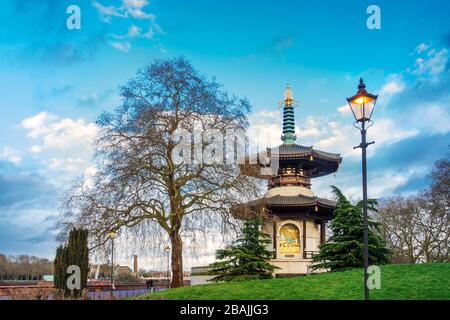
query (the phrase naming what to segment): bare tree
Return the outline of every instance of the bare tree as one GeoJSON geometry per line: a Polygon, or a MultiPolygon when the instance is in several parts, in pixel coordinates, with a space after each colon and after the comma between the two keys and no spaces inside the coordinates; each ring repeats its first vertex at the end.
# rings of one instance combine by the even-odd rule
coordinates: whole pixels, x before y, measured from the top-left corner
{"type": "Polygon", "coordinates": [[[12,256],[6,256],[0,253],[0,280],[38,280],[42,279],[43,275],[53,274],[53,263],[48,260],[49,259],[26,255],[12,256]]]}
{"type": "Polygon", "coordinates": [[[6,278],[8,271],[8,260],[6,256],[2,254],[0,254],[0,279],[6,279],[6,278]]]}
{"type": "Polygon", "coordinates": [[[104,245],[108,240],[108,232],[131,232],[136,239],[149,239],[160,245],[167,236],[171,242],[172,287],[183,286],[182,254],[183,250],[182,236],[195,239],[197,232],[207,232],[217,225],[224,231],[231,219],[228,208],[259,194],[261,186],[254,179],[241,174],[235,161],[223,160],[226,154],[236,161],[235,141],[227,145],[221,141],[229,130],[247,128],[246,114],[249,110],[248,101],[226,94],[217,83],[198,74],[185,58],[157,61],[142,70],[120,90],[123,102],[114,112],[102,114],[98,121],[100,131],[97,141],[97,156],[98,172],[92,182],[78,181],[67,195],[60,225],[63,229],[73,225],[89,229],[93,248],[104,245]]]}
{"type": "Polygon", "coordinates": [[[439,160],[434,165],[430,177],[430,186],[418,199],[420,206],[425,213],[425,223],[422,224],[422,228],[431,240],[427,241],[424,250],[427,260],[436,261],[449,261],[450,257],[450,158],[448,153],[447,157],[439,160]]]}
{"type": "Polygon", "coordinates": [[[394,197],[382,202],[377,215],[378,219],[381,223],[383,236],[393,252],[393,262],[410,262],[408,263],[450,261],[450,160],[442,159],[435,163],[430,177],[431,183],[429,188],[417,196],[407,198],[401,197],[394,197]]]}

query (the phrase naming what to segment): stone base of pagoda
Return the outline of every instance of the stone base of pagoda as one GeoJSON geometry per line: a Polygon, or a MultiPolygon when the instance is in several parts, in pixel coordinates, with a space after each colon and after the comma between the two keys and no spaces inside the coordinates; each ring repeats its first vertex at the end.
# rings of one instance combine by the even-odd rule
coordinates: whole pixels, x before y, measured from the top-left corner
{"type": "Polygon", "coordinates": [[[315,270],[313,271],[311,267],[312,263],[311,259],[290,260],[282,259],[272,259],[271,264],[280,268],[274,271],[274,277],[288,277],[305,275],[313,273],[320,273],[328,271],[326,270],[315,270]]]}

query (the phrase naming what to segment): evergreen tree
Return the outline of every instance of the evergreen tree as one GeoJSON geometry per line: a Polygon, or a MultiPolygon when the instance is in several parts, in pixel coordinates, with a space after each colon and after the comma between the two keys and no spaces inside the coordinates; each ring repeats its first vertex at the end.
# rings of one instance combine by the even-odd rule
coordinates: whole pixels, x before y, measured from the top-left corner
{"type": "Polygon", "coordinates": [[[65,296],[80,296],[83,289],[87,287],[87,281],[89,269],[89,260],[88,237],[88,231],[84,229],[72,229],[69,233],[69,238],[67,244],[59,246],[56,252],[56,256],[54,262],[54,287],[63,291],[65,296]],[[67,268],[71,265],[75,265],[79,267],[81,272],[80,279],[81,286],[80,290],[75,289],[73,292],[67,288],[67,268]]]}
{"type": "Polygon", "coordinates": [[[272,251],[267,250],[266,247],[271,241],[269,235],[260,231],[261,219],[253,219],[245,222],[241,231],[242,237],[235,240],[233,244],[225,248],[216,251],[216,258],[218,261],[210,265],[210,269],[209,274],[216,276],[209,281],[217,282],[222,281],[228,282],[256,279],[266,279],[272,277],[272,272],[278,268],[268,263],[273,256],[272,251]]]}
{"type": "Polygon", "coordinates": [[[89,269],[89,260],[88,237],[88,231],[84,229],[72,229],[69,234],[69,238],[67,246],[67,256],[68,265],[75,265],[79,267],[81,272],[80,276],[81,290],[74,290],[73,294],[76,296],[80,296],[83,289],[87,287],[87,281],[89,269]]]}
{"type": "Polygon", "coordinates": [[[54,286],[55,288],[60,290],[64,290],[66,286],[66,280],[67,258],[67,250],[66,246],[61,245],[57,247],[56,254],[54,262],[54,286]]]}
{"type": "MultiPolygon", "coordinates": [[[[363,200],[354,205],[347,199],[337,187],[332,186],[333,193],[337,199],[337,204],[331,224],[332,235],[329,240],[320,246],[320,251],[313,259],[314,264],[312,269],[329,269],[333,271],[362,267],[364,266],[363,253],[364,244],[363,239],[364,222],[363,215],[363,200]]],[[[368,237],[369,265],[379,265],[388,263],[390,254],[381,237],[379,231],[379,223],[369,219],[368,226],[368,237]]],[[[368,199],[368,212],[376,212],[377,201],[373,199],[368,199]]]]}

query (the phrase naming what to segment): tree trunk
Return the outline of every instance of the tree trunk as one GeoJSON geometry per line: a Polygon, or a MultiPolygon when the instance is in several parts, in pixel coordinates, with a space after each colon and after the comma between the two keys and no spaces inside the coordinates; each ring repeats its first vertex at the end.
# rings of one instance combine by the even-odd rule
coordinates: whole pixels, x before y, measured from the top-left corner
{"type": "Polygon", "coordinates": [[[171,265],[172,273],[171,288],[183,287],[183,281],[182,258],[182,241],[180,236],[178,232],[174,232],[170,237],[172,247],[171,254],[171,265]]]}

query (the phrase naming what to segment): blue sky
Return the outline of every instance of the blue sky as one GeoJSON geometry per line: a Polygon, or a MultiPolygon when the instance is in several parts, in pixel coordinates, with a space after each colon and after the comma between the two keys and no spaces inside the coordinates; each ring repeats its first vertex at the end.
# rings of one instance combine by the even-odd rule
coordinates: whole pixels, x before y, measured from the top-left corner
{"type": "Polygon", "coordinates": [[[412,195],[426,187],[426,177],[434,161],[449,152],[450,122],[449,91],[450,5],[449,1],[383,1],[379,0],[315,1],[267,1],[81,0],[33,0],[23,1],[3,0],[0,5],[0,245],[0,251],[9,254],[26,253],[52,257],[54,252],[54,223],[58,210],[61,193],[71,180],[80,174],[91,175],[96,171],[92,160],[92,141],[96,133],[95,118],[104,110],[111,110],[120,102],[117,88],[155,58],[167,58],[185,55],[202,74],[216,77],[228,91],[248,98],[254,107],[250,117],[252,128],[269,130],[277,142],[280,135],[281,115],[277,105],[288,81],[301,107],[295,109],[299,143],[343,154],[344,162],[338,174],[313,181],[313,189],[318,195],[329,196],[329,184],[337,184],[353,199],[360,197],[360,172],[359,151],[351,148],[359,143],[359,132],[352,127],[352,115],[345,106],[345,97],[354,95],[359,77],[364,77],[369,91],[381,94],[374,116],[375,125],[369,130],[369,138],[377,142],[369,149],[369,194],[377,198],[397,194],[412,195]],[[81,30],[68,30],[66,8],[73,3],[81,8],[81,30]],[[381,8],[381,30],[368,30],[366,8],[373,3],[381,8]]]}

